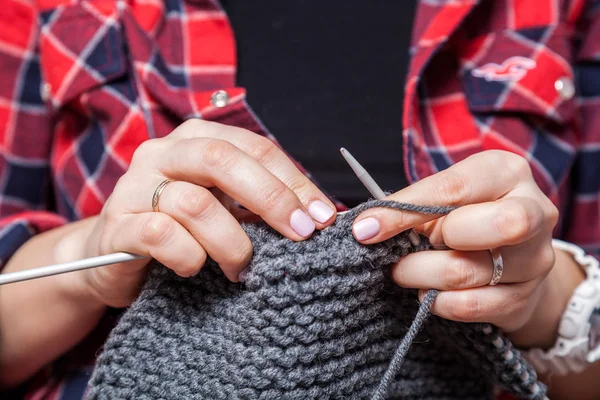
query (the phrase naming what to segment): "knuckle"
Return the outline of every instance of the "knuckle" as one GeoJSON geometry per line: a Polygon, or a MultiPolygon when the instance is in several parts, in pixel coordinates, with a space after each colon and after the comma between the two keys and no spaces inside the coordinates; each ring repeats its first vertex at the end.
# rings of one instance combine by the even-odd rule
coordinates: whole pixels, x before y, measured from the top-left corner
{"type": "MultiPolygon", "coordinates": [[[[130,183],[130,178],[131,172],[127,171],[117,179],[115,186],[112,193],[118,192],[128,187],[130,183]]],[[[108,198],[113,197],[112,195],[108,198]]]]}
{"type": "Polygon", "coordinates": [[[458,295],[456,305],[450,309],[450,313],[453,320],[468,322],[475,321],[478,319],[481,313],[481,305],[476,295],[467,291],[466,291],[458,295]]]}
{"type": "Polygon", "coordinates": [[[559,219],[560,213],[558,209],[554,203],[548,199],[547,200],[547,204],[544,208],[544,213],[546,221],[547,222],[549,226],[553,228],[557,224],[559,219]]]}
{"type": "Polygon", "coordinates": [[[173,234],[174,226],[174,221],[165,214],[159,213],[151,213],[142,220],[139,229],[139,235],[140,241],[148,246],[153,247],[158,246],[168,241],[173,234]]]}
{"type": "Polygon", "coordinates": [[[235,153],[236,148],[229,142],[222,140],[210,140],[205,144],[202,156],[202,162],[205,166],[223,169],[231,168],[236,162],[235,156],[236,152],[235,153]]]}
{"type": "Polygon", "coordinates": [[[459,205],[469,202],[470,194],[469,186],[466,179],[459,174],[450,170],[447,170],[440,175],[436,188],[437,196],[442,203],[446,205],[459,205]]]}
{"type": "Polygon", "coordinates": [[[212,214],[212,212],[216,211],[216,206],[217,200],[206,190],[200,190],[189,188],[182,191],[177,197],[175,206],[179,211],[182,214],[186,217],[192,219],[197,219],[208,214],[212,214]]]}
{"type": "Polygon", "coordinates": [[[531,167],[528,161],[523,157],[514,153],[507,152],[507,158],[505,159],[504,166],[508,167],[511,173],[518,176],[522,177],[526,177],[531,175],[531,167]]]}
{"type": "Polygon", "coordinates": [[[202,128],[204,123],[206,122],[201,119],[197,118],[190,118],[180,124],[178,128],[181,128],[186,130],[191,129],[193,130],[196,129],[202,128]]]}
{"type": "Polygon", "coordinates": [[[510,310],[509,314],[515,316],[523,314],[529,307],[530,297],[530,292],[524,293],[520,291],[519,292],[515,291],[512,295],[509,296],[510,302],[509,301],[510,306],[510,310]]]}
{"type": "Polygon", "coordinates": [[[275,144],[270,140],[262,136],[258,136],[254,139],[255,143],[249,151],[249,155],[262,165],[268,165],[272,163],[277,157],[279,153],[279,150],[275,144]]]}
{"type": "Polygon", "coordinates": [[[530,216],[526,208],[522,204],[515,202],[506,204],[500,209],[496,223],[496,228],[500,236],[504,239],[510,242],[519,242],[526,238],[534,226],[534,222],[532,216],[530,216]]]}
{"type": "Polygon", "coordinates": [[[195,264],[194,270],[194,274],[201,270],[206,263],[207,261],[207,255],[205,251],[200,251],[202,252],[198,252],[198,257],[195,264]]]}
{"type": "Polygon", "coordinates": [[[483,161],[487,165],[491,167],[498,167],[506,165],[508,160],[508,159],[514,154],[504,150],[493,149],[482,152],[476,153],[468,157],[476,158],[483,161]]]}
{"type": "Polygon", "coordinates": [[[310,181],[306,178],[302,179],[297,179],[292,182],[288,185],[290,189],[291,190],[295,193],[308,193],[312,191],[313,187],[310,181]]]}
{"type": "Polygon", "coordinates": [[[472,287],[475,279],[475,270],[469,261],[461,257],[455,257],[446,269],[446,283],[449,289],[457,289],[472,287]]]}
{"type": "Polygon", "coordinates": [[[134,176],[131,173],[127,172],[120,177],[117,181],[113,190],[111,194],[107,199],[105,203],[103,208],[108,212],[116,212],[120,209],[123,209],[123,203],[122,199],[126,199],[130,198],[130,193],[136,189],[138,185],[134,176]]]}
{"type": "Polygon", "coordinates": [[[167,137],[177,139],[197,137],[201,137],[207,126],[207,121],[197,118],[190,118],[182,123],[170,133],[167,137]]]}
{"type": "Polygon", "coordinates": [[[409,220],[408,213],[394,213],[393,216],[393,220],[388,222],[389,223],[391,222],[392,227],[394,232],[400,232],[406,230],[406,227],[409,222],[409,220]]]}
{"type": "Polygon", "coordinates": [[[179,264],[176,271],[180,276],[185,277],[190,277],[196,275],[202,268],[206,262],[207,256],[204,251],[196,251],[193,253],[197,254],[196,258],[192,258],[190,257],[186,263],[179,264]]]}
{"type": "Polygon", "coordinates": [[[229,256],[229,261],[232,265],[237,266],[246,266],[249,262],[251,258],[253,253],[253,249],[252,245],[249,240],[246,239],[242,245],[235,247],[232,251],[229,256]]]}
{"type": "Polygon", "coordinates": [[[289,201],[288,192],[288,188],[282,184],[274,184],[266,187],[262,192],[263,206],[265,210],[274,210],[279,208],[281,204],[289,201]]]}
{"type": "Polygon", "coordinates": [[[194,276],[200,269],[195,266],[187,266],[179,265],[174,271],[180,276],[186,278],[194,276]]]}
{"type": "Polygon", "coordinates": [[[543,272],[547,274],[552,269],[554,265],[556,260],[556,256],[553,248],[550,243],[545,245],[539,250],[538,258],[538,264],[543,272]]]}
{"type": "Polygon", "coordinates": [[[178,140],[201,137],[206,129],[207,121],[197,118],[191,118],[186,120],[178,126],[166,136],[166,138],[178,140]]]}
{"type": "Polygon", "coordinates": [[[131,164],[136,166],[140,162],[145,162],[156,153],[157,148],[161,146],[161,139],[150,139],[141,143],[136,149],[133,154],[131,164]]]}
{"type": "Polygon", "coordinates": [[[201,247],[189,253],[196,255],[193,257],[186,258],[186,261],[178,265],[178,269],[177,273],[182,276],[187,277],[193,276],[197,274],[202,268],[206,262],[208,258],[205,250],[201,247]]]}

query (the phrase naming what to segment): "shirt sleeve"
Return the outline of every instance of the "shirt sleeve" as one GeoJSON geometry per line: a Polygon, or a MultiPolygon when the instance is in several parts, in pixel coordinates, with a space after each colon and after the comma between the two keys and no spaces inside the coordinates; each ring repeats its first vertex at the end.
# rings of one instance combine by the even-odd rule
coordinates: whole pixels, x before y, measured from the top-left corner
{"type": "Polygon", "coordinates": [[[50,158],[52,142],[52,130],[50,114],[42,98],[42,84],[38,46],[39,29],[37,15],[33,5],[21,0],[9,0],[0,7],[0,91],[0,270],[21,245],[35,234],[62,225],[68,221],[53,211],[53,186],[50,170],[50,158]]]}

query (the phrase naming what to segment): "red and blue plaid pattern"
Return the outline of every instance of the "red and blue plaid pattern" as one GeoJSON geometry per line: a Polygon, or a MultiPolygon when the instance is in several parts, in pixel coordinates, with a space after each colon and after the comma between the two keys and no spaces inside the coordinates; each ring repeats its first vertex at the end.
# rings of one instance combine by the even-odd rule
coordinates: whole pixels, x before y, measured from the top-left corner
{"type": "MultiPolygon", "coordinates": [[[[0,262],[5,263],[20,245],[37,233],[99,213],[119,177],[125,172],[135,149],[146,139],[165,136],[185,119],[197,117],[243,127],[274,139],[246,105],[244,88],[235,86],[236,58],[234,37],[225,14],[214,0],[9,0],[0,9],[0,262]],[[227,107],[217,108],[209,103],[212,92],[223,89],[231,96],[227,107]]],[[[554,234],[600,256],[600,128],[600,67],[600,45],[596,39],[600,33],[600,0],[422,0],[418,9],[411,50],[412,58],[406,89],[404,119],[405,163],[411,182],[444,169],[471,154],[490,149],[504,149],[521,155],[529,161],[537,183],[561,210],[561,220],[554,234]],[[575,83],[576,97],[562,96],[554,84],[559,78],[575,83]]],[[[41,380],[34,380],[27,399],[81,399],[87,379],[84,371],[69,377],[54,375],[51,366],[41,380]]]]}
{"type": "Polygon", "coordinates": [[[594,38],[600,27],[600,1],[524,0],[504,0],[500,1],[422,1],[419,9],[412,50],[413,56],[407,89],[404,115],[407,165],[413,181],[444,169],[471,154],[491,149],[502,149],[516,153],[528,159],[538,185],[561,210],[561,220],[555,231],[555,236],[580,245],[589,252],[600,256],[600,130],[594,127],[600,107],[600,67],[597,61],[600,55],[600,46],[594,38]],[[498,72],[516,59],[519,65],[502,77],[485,75],[481,71],[495,66],[498,72]],[[563,96],[555,85],[558,80],[575,83],[576,97],[563,96]]]}

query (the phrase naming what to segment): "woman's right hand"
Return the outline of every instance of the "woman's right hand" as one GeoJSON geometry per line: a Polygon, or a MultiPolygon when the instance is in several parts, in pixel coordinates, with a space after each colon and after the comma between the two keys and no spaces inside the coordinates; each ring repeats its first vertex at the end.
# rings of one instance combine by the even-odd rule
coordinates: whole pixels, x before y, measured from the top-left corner
{"type": "MultiPolygon", "coordinates": [[[[283,235],[293,240],[300,241],[310,236],[315,228],[322,229],[334,221],[335,207],[328,199],[293,163],[272,141],[243,129],[200,120],[188,120],[164,138],[148,140],[137,149],[128,170],[119,180],[92,229],[85,246],[85,258],[121,251],[150,256],[183,277],[192,276],[199,272],[209,256],[217,262],[229,280],[238,281],[238,276],[248,263],[252,254],[252,244],[237,220],[245,213],[234,205],[233,199],[247,209],[246,215],[258,216],[283,235]],[[174,181],[164,188],[158,204],[159,212],[152,211],[151,199],[156,188],[165,178],[174,181]]],[[[104,304],[114,307],[128,306],[138,293],[148,259],[85,270],[84,287],[104,304]]]]}

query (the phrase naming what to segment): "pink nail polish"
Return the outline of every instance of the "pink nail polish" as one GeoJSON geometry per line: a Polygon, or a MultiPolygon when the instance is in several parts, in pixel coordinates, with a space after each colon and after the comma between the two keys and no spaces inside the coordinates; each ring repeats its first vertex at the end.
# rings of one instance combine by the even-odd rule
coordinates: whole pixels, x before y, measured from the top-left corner
{"type": "Polygon", "coordinates": [[[315,224],[311,218],[305,213],[302,210],[298,209],[291,214],[290,220],[290,224],[293,230],[298,234],[303,237],[307,237],[311,235],[315,229],[315,224]]]}
{"type": "Polygon", "coordinates": [[[308,208],[309,213],[313,219],[321,223],[324,223],[329,220],[334,213],[333,209],[325,203],[319,200],[316,200],[311,203],[308,208]]]}
{"type": "Polygon", "coordinates": [[[361,241],[369,239],[377,235],[380,231],[380,225],[377,219],[370,217],[362,220],[354,224],[353,230],[356,238],[361,241]]]}

